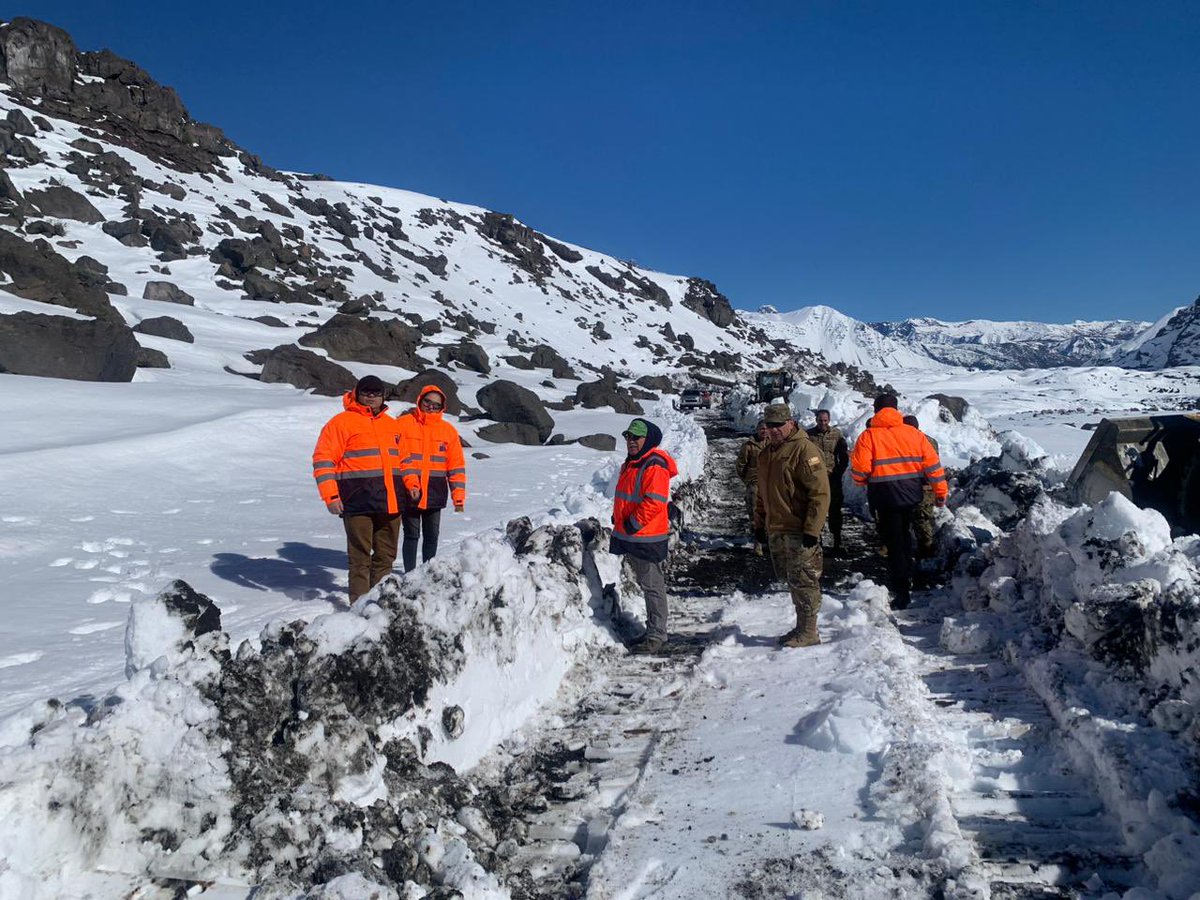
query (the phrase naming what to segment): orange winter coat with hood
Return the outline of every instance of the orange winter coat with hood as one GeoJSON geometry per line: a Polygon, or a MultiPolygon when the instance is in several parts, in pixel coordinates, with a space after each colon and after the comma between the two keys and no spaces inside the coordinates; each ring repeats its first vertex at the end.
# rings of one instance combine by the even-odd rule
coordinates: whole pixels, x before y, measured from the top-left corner
{"type": "Polygon", "coordinates": [[[614,496],[613,521],[614,527],[610,542],[610,552],[619,555],[625,554],[653,562],[667,559],[670,527],[668,502],[670,480],[678,474],[677,465],[671,456],[660,447],[662,432],[656,425],[643,419],[648,429],[647,439],[639,456],[626,459],[620,470],[614,496]]]}
{"type": "Polygon", "coordinates": [[[419,394],[416,406],[397,418],[396,423],[402,456],[400,470],[404,488],[401,499],[402,507],[409,509],[443,509],[450,500],[456,506],[464,506],[466,497],[466,469],[461,440],[455,428],[443,419],[442,411],[421,410],[420,401],[428,392],[446,396],[435,385],[427,385],[419,394]],[[410,488],[420,488],[420,498],[415,502],[407,495],[410,488]]]}
{"type": "Polygon", "coordinates": [[[341,499],[344,516],[382,513],[397,514],[400,510],[400,496],[405,492],[400,475],[401,451],[395,421],[387,412],[386,403],[376,414],[358,401],[352,389],[343,396],[344,411],[333,417],[322,429],[313,453],[313,474],[322,499],[326,504],[341,499]]]}
{"type": "Polygon", "coordinates": [[[903,417],[896,408],[884,408],[874,414],[868,428],[858,437],[850,459],[851,474],[855,483],[867,488],[869,502],[875,509],[892,509],[916,506],[921,502],[924,484],[929,484],[938,503],[944,503],[948,493],[946,476],[937,452],[924,434],[916,428],[903,423],[903,417]]]}

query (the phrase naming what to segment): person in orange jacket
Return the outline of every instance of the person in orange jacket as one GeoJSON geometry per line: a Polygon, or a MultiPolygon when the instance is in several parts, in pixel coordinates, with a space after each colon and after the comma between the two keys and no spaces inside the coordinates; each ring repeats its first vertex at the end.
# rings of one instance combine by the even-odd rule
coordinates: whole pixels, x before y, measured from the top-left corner
{"type": "Polygon", "coordinates": [[[461,440],[455,428],[443,419],[445,396],[435,385],[428,385],[419,393],[416,405],[396,419],[402,455],[401,475],[405,487],[401,512],[403,527],[402,560],[406,572],[416,568],[417,543],[421,544],[422,560],[427,561],[437,555],[441,510],[451,501],[456,514],[464,511],[466,496],[466,469],[461,440]]]}
{"type": "Polygon", "coordinates": [[[395,561],[400,524],[400,496],[405,491],[400,475],[400,448],[394,420],[387,412],[384,383],[377,376],[366,376],[342,397],[344,410],[332,418],[320,432],[312,457],[314,477],[321,497],[330,513],[342,517],[346,533],[349,562],[349,597],[352,604],[390,572],[395,561]]]}
{"type": "Polygon", "coordinates": [[[644,419],[634,418],[622,435],[626,441],[627,457],[620,470],[614,496],[613,531],[610,541],[610,552],[626,556],[646,600],[646,632],[642,639],[631,647],[631,652],[642,654],[657,653],[666,642],[669,611],[666,592],[665,571],[670,527],[668,509],[670,479],[678,474],[676,463],[661,446],[662,434],[658,426],[644,419]]]}
{"type": "Polygon", "coordinates": [[[914,512],[921,502],[924,484],[931,485],[935,505],[944,507],[948,493],[946,476],[937,452],[922,431],[904,423],[894,394],[883,394],[876,398],[874,406],[875,413],[866,429],[859,437],[850,458],[851,475],[855,483],[867,488],[869,505],[878,515],[878,524],[886,551],[893,608],[901,609],[910,605],[912,554],[910,535],[914,512]]]}

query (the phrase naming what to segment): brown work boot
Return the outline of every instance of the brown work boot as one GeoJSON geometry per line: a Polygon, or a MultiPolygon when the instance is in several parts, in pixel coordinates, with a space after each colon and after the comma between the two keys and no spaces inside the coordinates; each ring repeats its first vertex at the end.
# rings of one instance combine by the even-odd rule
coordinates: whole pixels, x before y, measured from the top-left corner
{"type": "Polygon", "coordinates": [[[789,646],[788,642],[792,640],[801,633],[800,626],[795,626],[787,632],[777,637],[776,642],[780,647],[789,646]]]}
{"type": "Polygon", "coordinates": [[[789,648],[799,648],[817,645],[821,643],[817,627],[817,616],[815,612],[802,614],[796,632],[787,640],[782,642],[782,646],[789,648]]]}

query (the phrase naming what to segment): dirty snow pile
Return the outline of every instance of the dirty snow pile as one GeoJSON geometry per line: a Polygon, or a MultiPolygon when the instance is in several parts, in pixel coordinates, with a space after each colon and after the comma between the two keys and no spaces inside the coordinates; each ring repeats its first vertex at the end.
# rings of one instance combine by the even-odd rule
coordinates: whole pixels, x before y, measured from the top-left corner
{"type": "MultiPolygon", "coordinates": [[[[1141,855],[1167,898],[1188,898],[1200,883],[1200,831],[1197,826],[1196,768],[1200,752],[1200,540],[1194,534],[1172,539],[1167,521],[1155,510],[1142,510],[1116,492],[1094,507],[1069,507],[1039,488],[1036,463],[1022,469],[1015,462],[1029,446],[1009,441],[1001,458],[967,481],[979,506],[963,505],[944,520],[938,536],[949,555],[976,542],[977,548],[958,557],[951,593],[963,611],[943,624],[943,644],[959,653],[1001,649],[1034,688],[1069,739],[1076,766],[1094,779],[1109,811],[1120,820],[1128,851],[1141,855]],[[980,505],[1012,529],[1004,532],[980,511],[980,505]]],[[[1043,487],[1053,488],[1054,471],[1042,469],[1043,487]]]]}
{"type": "MultiPolygon", "coordinates": [[[[0,788],[0,897],[50,897],[116,893],[148,876],[226,881],[232,885],[265,885],[266,896],[336,896],[307,890],[381,890],[380,896],[420,897],[440,886],[473,898],[508,897],[491,871],[516,845],[504,832],[504,812],[461,775],[529,721],[557,692],[573,665],[619,644],[619,629],[636,631],[639,606],[596,517],[607,516],[616,468],[606,464],[588,486],[548,513],[476,534],[403,578],[390,577],[350,609],[298,621],[272,620],[257,638],[235,644],[222,629],[219,605],[178,580],[158,596],[132,603],[125,639],[128,681],[100,697],[34,703],[0,722],[0,758],[6,778],[0,788]]],[[[684,477],[695,473],[704,456],[704,434],[692,420],[665,407],[654,412],[665,433],[665,446],[679,451],[684,477]]]]}

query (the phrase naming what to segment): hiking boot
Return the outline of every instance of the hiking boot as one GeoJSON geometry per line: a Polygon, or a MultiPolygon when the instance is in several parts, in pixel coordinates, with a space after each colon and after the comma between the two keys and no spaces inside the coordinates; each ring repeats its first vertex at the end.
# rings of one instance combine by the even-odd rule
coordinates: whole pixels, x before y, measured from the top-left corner
{"type": "Polygon", "coordinates": [[[666,642],[664,638],[654,637],[644,637],[629,647],[629,653],[635,655],[654,655],[661,652],[666,642]]]}
{"type": "Polygon", "coordinates": [[[797,626],[775,639],[778,646],[789,646],[788,642],[792,640],[802,632],[799,626],[797,626]]]}
{"type": "Polygon", "coordinates": [[[798,631],[787,640],[782,642],[782,646],[786,648],[800,648],[818,645],[821,643],[819,635],[798,631]]]}

